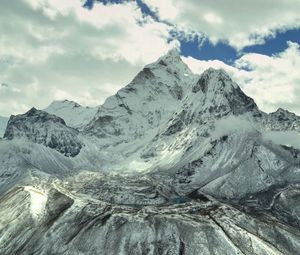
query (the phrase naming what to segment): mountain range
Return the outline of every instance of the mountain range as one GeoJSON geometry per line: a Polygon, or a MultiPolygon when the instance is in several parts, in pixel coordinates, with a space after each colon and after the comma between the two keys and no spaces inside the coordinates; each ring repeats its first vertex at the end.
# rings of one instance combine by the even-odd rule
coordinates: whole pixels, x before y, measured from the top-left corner
{"type": "Polygon", "coordinates": [[[56,101],[44,110],[32,108],[26,113],[10,117],[0,144],[0,254],[227,254],[300,254],[300,149],[299,145],[300,117],[281,108],[275,112],[267,114],[259,109],[254,100],[246,95],[224,70],[209,69],[200,74],[194,74],[181,59],[177,51],[173,50],[153,63],[146,66],[133,78],[132,82],[107,99],[102,106],[93,108],[83,107],[73,101],[56,101]]]}

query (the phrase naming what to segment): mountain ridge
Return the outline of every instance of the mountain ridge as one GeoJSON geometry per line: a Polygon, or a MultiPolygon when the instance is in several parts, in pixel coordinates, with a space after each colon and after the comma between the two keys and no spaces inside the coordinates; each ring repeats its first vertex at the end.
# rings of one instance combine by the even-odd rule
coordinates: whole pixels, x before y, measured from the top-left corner
{"type": "Polygon", "coordinates": [[[19,253],[26,254],[75,254],[79,251],[86,254],[199,254],[200,249],[203,254],[297,254],[300,248],[300,162],[300,150],[287,145],[283,146],[265,138],[265,132],[294,132],[295,137],[299,135],[300,117],[282,109],[270,114],[260,111],[253,99],[247,96],[224,70],[209,69],[200,75],[193,74],[181,60],[178,52],[172,51],[147,66],[126,86],[105,101],[103,105],[91,110],[68,101],[54,103],[53,112],[58,109],[58,115],[70,114],[68,121],[44,111],[33,109],[24,114],[11,117],[6,130],[5,139],[0,142],[0,184],[0,233],[6,233],[0,241],[0,253],[5,254],[19,253]],[[76,108],[82,112],[76,123],[71,123],[77,113],[76,108]],[[6,227],[2,219],[17,222],[6,227]],[[52,136],[56,137],[56,147],[50,144],[52,136]]]}

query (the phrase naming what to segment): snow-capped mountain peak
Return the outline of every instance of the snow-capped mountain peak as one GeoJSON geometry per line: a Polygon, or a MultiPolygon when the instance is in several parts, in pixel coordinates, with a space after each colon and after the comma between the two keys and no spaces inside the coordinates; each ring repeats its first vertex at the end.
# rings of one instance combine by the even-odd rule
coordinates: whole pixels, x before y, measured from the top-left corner
{"type": "MultiPolygon", "coordinates": [[[[52,102],[49,106],[49,107],[52,106],[50,107],[58,106],[56,107],[61,106],[64,104],[65,105],[69,105],[74,108],[81,107],[82,107],[81,105],[74,101],[65,99],[66,100],[56,100],[52,102]]],[[[88,106],[87,108],[89,108],[88,106]]]]}
{"type": "Polygon", "coordinates": [[[230,113],[236,115],[243,114],[249,112],[253,112],[257,113],[259,112],[258,108],[253,99],[247,96],[241,89],[231,78],[225,71],[221,69],[217,69],[209,68],[201,74],[196,83],[192,86],[192,91],[194,95],[187,99],[188,103],[194,105],[189,107],[191,109],[196,107],[196,108],[204,118],[209,118],[213,116],[218,117],[218,118],[230,114],[230,113]]]}
{"type": "Polygon", "coordinates": [[[231,78],[223,69],[219,69],[209,68],[202,73],[197,83],[193,88],[193,92],[197,93],[200,89],[203,93],[211,93],[215,91],[220,90],[228,93],[232,92],[232,90],[237,88],[238,86],[237,84],[233,82],[231,78]]]}
{"type": "Polygon", "coordinates": [[[80,130],[91,121],[96,114],[98,107],[85,107],[73,101],[65,100],[63,101],[53,101],[44,111],[49,112],[47,113],[53,114],[62,118],[63,118],[67,125],[76,129],[80,130]]]}
{"type": "Polygon", "coordinates": [[[167,65],[165,64],[173,65],[171,64],[182,62],[182,60],[179,53],[178,49],[175,48],[168,51],[168,52],[157,60],[156,63],[158,63],[162,65],[167,65]]]}
{"type": "MultiPolygon", "coordinates": [[[[178,53],[173,50],[153,63],[145,66],[142,71],[138,73],[131,83],[126,86],[115,95],[107,99],[104,104],[100,107],[96,116],[86,127],[86,132],[94,134],[98,136],[107,138],[112,136],[118,140],[127,141],[133,139],[133,137],[141,137],[146,133],[155,130],[160,127],[160,124],[165,123],[174,112],[181,106],[182,101],[191,90],[191,87],[195,79],[195,76],[181,59],[178,53]]],[[[108,140],[113,141],[113,139],[108,140]]]]}
{"type": "Polygon", "coordinates": [[[161,73],[158,71],[163,71],[163,72],[167,71],[168,74],[172,74],[175,78],[182,78],[194,75],[192,73],[192,72],[187,65],[183,62],[181,58],[178,50],[174,48],[167,53],[161,57],[156,61],[155,62],[145,66],[145,68],[149,68],[157,72],[157,76],[161,73]]]}

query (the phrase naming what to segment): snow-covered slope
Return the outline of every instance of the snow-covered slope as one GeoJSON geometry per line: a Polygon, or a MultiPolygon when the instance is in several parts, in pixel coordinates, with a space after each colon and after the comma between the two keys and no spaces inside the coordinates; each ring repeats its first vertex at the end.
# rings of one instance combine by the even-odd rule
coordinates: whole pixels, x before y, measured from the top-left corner
{"type": "Polygon", "coordinates": [[[98,109],[97,107],[84,107],[75,102],[67,100],[63,100],[65,101],[55,101],[50,104],[44,111],[62,118],[66,123],[69,126],[80,130],[92,120],[96,114],[96,113],[98,109]]]}
{"type": "Polygon", "coordinates": [[[154,132],[158,130],[168,119],[171,115],[181,107],[182,101],[190,89],[191,83],[194,77],[189,69],[181,60],[176,51],[171,51],[154,63],[146,66],[133,80],[131,83],[122,89],[115,95],[107,99],[104,104],[100,107],[96,116],[87,126],[84,130],[88,133],[107,140],[108,143],[118,142],[128,142],[154,132]]]}
{"type": "Polygon", "coordinates": [[[55,102],[48,108],[54,115],[34,109],[23,115],[11,117],[4,140],[0,141],[0,195],[0,254],[7,254],[187,254],[212,254],[298,254],[300,247],[300,152],[297,148],[273,143],[264,137],[265,132],[299,132],[300,117],[281,109],[274,113],[267,114],[259,110],[257,106],[223,70],[208,69],[203,74],[193,74],[183,62],[176,51],[171,51],[166,55],[148,65],[126,86],[97,109],[88,110],[70,102],[55,102]],[[5,221],[16,222],[6,226],[5,221]]]}
{"type": "Polygon", "coordinates": [[[6,127],[7,123],[9,118],[4,117],[0,116],[0,138],[3,137],[6,127]]]}

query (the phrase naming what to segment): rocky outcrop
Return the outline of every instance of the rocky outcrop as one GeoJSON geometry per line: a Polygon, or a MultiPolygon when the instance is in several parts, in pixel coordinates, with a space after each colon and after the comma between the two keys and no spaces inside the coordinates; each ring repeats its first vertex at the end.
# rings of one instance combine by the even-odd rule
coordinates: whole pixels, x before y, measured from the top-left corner
{"type": "Polygon", "coordinates": [[[288,111],[281,108],[278,109],[278,110],[272,113],[268,114],[267,118],[266,119],[266,125],[269,130],[276,131],[295,131],[300,132],[300,117],[298,116],[294,113],[288,111]]]}
{"type": "Polygon", "coordinates": [[[9,140],[18,139],[24,139],[27,141],[44,145],[57,151],[69,157],[74,157],[81,151],[82,145],[78,138],[78,131],[74,129],[67,126],[66,125],[64,120],[54,115],[49,114],[43,111],[33,108],[24,114],[15,116],[11,116],[8,122],[4,137],[9,140]]]}

